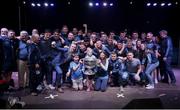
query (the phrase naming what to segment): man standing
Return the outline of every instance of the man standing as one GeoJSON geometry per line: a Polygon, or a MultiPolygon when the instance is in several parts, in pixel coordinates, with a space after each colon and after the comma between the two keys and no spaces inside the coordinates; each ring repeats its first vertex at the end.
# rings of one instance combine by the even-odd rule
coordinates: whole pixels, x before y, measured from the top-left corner
{"type": "Polygon", "coordinates": [[[21,31],[20,34],[20,38],[18,50],[17,54],[18,66],[18,70],[19,86],[19,90],[23,89],[24,88],[29,86],[29,70],[27,65],[28,55],[28,45],[27,43],[28,35],[27,31],[21,31]]]}
{"type": "Polygon", "coordinates": [[[40,81],[39,79],[41,75],[40,74],[40,68],[41,70],[40,66],[41,58],[40,54],[40,50],[38,46],[38,44],[40,40],[40,38],[38,34],[33,34],[31,38],[32,43],[30,45],[29,43],[28,52],[28,58],[29,74],[29,84],[31,95],[35,96],[39,95],[37,94],[38,90],[37,92],[37,87],[40,83],[41,79],[40,81]]]}
{"type": "Polygon", "coordinates": [[[171,64],[173,53],[173,46],[171,38],[166,34],[168,34],[166,30],[161,30],[159,33],[162,39],[160,46],[161,46],[161,53],[160,64],[161,62],[160,72],[163,74],[164,78],[162,81],[166,83],[169,83],[168,79],[168,75],[169,76],[171,80],[171,84],[174,85],[175,85],[176,81],[176,80],[173,70],[172,72],[171,64]]]}

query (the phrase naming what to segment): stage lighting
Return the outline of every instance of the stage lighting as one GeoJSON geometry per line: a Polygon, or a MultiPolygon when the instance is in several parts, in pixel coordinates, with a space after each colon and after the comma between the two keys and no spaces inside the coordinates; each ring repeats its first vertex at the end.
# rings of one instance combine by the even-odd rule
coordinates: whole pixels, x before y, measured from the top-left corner
{"type": "Polygon", "coordinates": [[[30,6],[35,7],[35,4],[33,3],[30,4],[32,5],[30,6]]]}
{"type": "Polygon", "coordinates": [[[113,6],[113,3],[110,3],[110,6],[113,6]]]}
{"type": "Polygon", "coordinates": [[[147,6],[150,6],[151,4],[152,3],[147,3],[147,6]]]}
{"type": "Polygon", "coordinates": [[[47,7],[50,5],[48,3],[44,3],[44,6],[47,7]]]}
{"type": "Polygon", "coordinates": [[[24,2],[23,0],[23,4],[26,4],[25,0],[24,2]]]}
{"type": "Polygon", "coordinates": [[[178,2],[175,2],[176,5],[178,5],[178,2]]]}
{"type": "Polygon", "coordinates": [[[157,3],[154,3],[153,6],[157,6],[157,3]]]}
{"type": "Polygon", "coordinates": [[[94,4],[97,6],[99,6],[99,3],[94,4]]]}
{"type": "Polygon", "coordinates": [[[173,3],[168,3],[168,6],[171,6],[172,4],[173,3]]]}
{"type": "Polygon", "coordinates": [[[133,3],[131,0],[130,4],[132,5],[133,3]]]}
{"type": "Polygon", "coordinates": [[[165,6],[165,3],[161,3],[161,6],[165,6]]]}
{"type": "Polygon", "coordinates": [[[69,1],[68,4],[69,5],[72,3],[69,1]]]}
{"type": "Polygon", "coordinates": [[[92,1],[91,3],[90,1],[89,6],[92,7],[93,5],[92,1]]]}
{"type": "Polygon", "coordinates": [[[106,8],[107,4],[106,1],[105,3],[104,1],[103,6],[105,6],[106,8]]]}
{"type": "Polygon", "coordinates": [[[52,4],[51,2],[50,6],[54,6],[53,2],[52,4]]]}
{"type": "Polygon", "coordinates": [[[42,5],[38,3],[37,6],[40,7],[42,5]]]}

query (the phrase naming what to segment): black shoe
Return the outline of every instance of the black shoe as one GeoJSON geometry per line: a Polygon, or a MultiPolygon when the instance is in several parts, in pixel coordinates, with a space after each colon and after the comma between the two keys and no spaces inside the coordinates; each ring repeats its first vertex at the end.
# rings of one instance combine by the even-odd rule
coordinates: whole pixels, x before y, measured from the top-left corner
{"type": "Polygon", "coordinates": [[[101,92],[105,92],[107,90],[101,90],[101,92]]]}
{"type": "Polygon", "coordinates": [[[162,83],[169,83],[168,80],[162,79],[164,80],[161,80],[162,83]]]}
{"type": "Polygon", "coordinates": [[[19,91],[23,90],[24,88],[23,87],[19,87],[18,90],[19,91]]]}
{"type": "Polygon", "coordinates": [[[9,82],[9,86],[15,87],[13,86],[15,86],[14,81],[12,78],[9,82]]]}
{"type": "Polygon", "coordinates": [[[173,86],[176,86],[176,83],[174,82],[169,83],[173,86]]]}
{"type": "Polygon", "coordinates": [[[116,84],[112,83],[111,82],[110,87],[115,87],[115,85],[116,84]]]}

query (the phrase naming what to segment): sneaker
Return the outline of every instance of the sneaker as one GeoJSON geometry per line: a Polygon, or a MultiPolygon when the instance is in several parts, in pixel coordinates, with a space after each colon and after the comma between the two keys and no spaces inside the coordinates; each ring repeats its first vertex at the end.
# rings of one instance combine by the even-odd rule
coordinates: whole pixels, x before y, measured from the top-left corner
{"type": "Polygon", "coordinates": [[[156,78],[155,80],[155,84],[158,84],[158,80],[156,78]]]}
{"type": "Polygon", "coordinates": [[[148,84],[145,86],[148,87],[152,85],[148,84]]]}
{"type": "Polygon", "coordinates": [[[42,86],[43,85],[38,85],[38,87],[36,89],[40,91],[43,89],[42,86]]]}
{"type": "Polygon", "coordinates": [[[152,85],[148,86],[147,85],[146,89],[154,89],[154,86],[152,85]]]}
{"type": "Polygon", "coordinates": [[[60,93],[64,93],[63,89],[62,88],[58,88],[57,91],[60,93]]]}
{"type": "Polygon", "coordinates": [[[120,86],[120,90],[119,88],[120,92],[124,92],[124,90],[123,86],[120,86]]]}
{"type": "Polygon", "coordinates": [[[87,88],[86,92],[87,90],[87,92],[91,91],[90,88],[87,88]]]}
{"type": "Polygon", "coordinates": [[[56,89],[55,88],[53,85],[49,84],[48,87],[49,88],[52,90],[56,89]]]}

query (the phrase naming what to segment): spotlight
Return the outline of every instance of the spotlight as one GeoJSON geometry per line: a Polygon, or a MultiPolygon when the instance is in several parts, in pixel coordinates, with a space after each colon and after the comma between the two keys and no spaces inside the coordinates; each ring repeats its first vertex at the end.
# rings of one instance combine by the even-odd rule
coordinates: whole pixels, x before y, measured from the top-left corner
{"type": "Polygon", "coordinates": [[[153,6],[157,6],[157,3],[154,3],[153,6]]]}
{"type": "Polygon", "coordinates": [[[72,3],[69,1],[68,4],[69,5],[72,3]]]}
{"type": "Polygon", "coordinates": [[[93,5],[92,1],[91,3],[90,1],[89,6],[92,7],[93,5]]]}
{"type": "Polygon", "coordinates": [[[99,3],[94,4],[97,6],[99,6],[99,3]]]}
{"type": "Polygon", "coordinates": [[[131,0],[130,4],[132,5],[133,3],[131,0]]]}
{"type": "Polygon", "coordinates": [[[168,6],[171,6],[172,4],[173,3],[168,3],[168,6]]]}
{"type": "Polygon", "coordinates": [[[24,2],[23,0],[23,4],[26,4],[25,0],[24,2]]]}
{"type": "Polygon", "coordinates": [[[165,3],[161,3],[161,6],[165,6],[165,3]]]}
{"type": "Polygon", "coordinates": [[[103,6],[105,6],[106,8],[107,4],[106,1],[105,3],[104,1],[103,6]]]}
{"type": "Polygon", "coordinates": [[[113,6],[113,3],[110,3],[110,6],[113,6]]]}
{"type": "Polygon", "coordinates": [[[150,6],[151,4],[152,3],[147,3],[147,6],[150,6]]]}
{"type": "Polygon", "coordinates": [[[178,2],[175,2],[176,5],[178,5],[178,2]]]}
{"type": "Polygon", "coordinates": [[[35,7],[35,4],[33,3],[30,4],[32,5],[30,6],[35,7]]]}
{"type": "Polygon", "coordinates": [[[50,5],[48,3],[44,3],[44,6],[47,7],[50,5]]]}
{"type": "Polygon", "coordinates": [[[53,2],[52,4],[51,2],[50,6],[54,6],[53,2]]]}
{"type": "Polygon", "coordinates": [[[38,3],[37,6],[40,7],[42,5],[38,3]]]}

